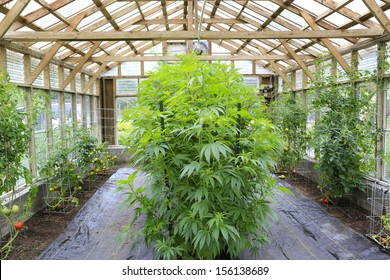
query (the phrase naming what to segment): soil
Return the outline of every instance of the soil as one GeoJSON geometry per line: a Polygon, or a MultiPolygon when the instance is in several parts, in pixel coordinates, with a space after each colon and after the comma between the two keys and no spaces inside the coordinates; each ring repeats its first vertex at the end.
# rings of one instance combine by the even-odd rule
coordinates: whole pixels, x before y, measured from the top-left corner
{"type": "Polygon", "coordinates": [[[335,200],[329,199],[328,203],[323,203],[319,201],[324,198],[320,191],[317,187],[318,184],[303,177],[298,174],[293,175],[286,175],[285,181],[287,181],[290,185],[294,186],[296,190],[311,200],[316,202],[331,215],[346,225],[360,233],[364,235],[368,234],[370,227],[370,221],[368,218],[370,214],[369,211],[356,204],[347,198],[343,199],[335,200]]]}
{"type": "MultiPolygon", "coordinates": [[[[65,212],[54,212],[43,209],[33,215],[30,219],[26,221],[22,231],[16,239],[14,243],[14,247],[7,259],[10,260],[33,260],[37,258],[45,248],[55,240],[67,227],[77,213],[99,188],[107,181],[109,177],[117,171],[122,166],[114,166],[108,173],[99,176],[91,183],[87,181],[82,185],[83,191],[80,192],[77,197],[79,200],[79,205],[65,212]]],[[[6,240],[7,236],[1,241],[6,240]]]]}
{"type": "MultiPolygon", "coordinates": [[[[94,188],[89,191],[82,192],[79,197],[79,206],[71,211],[63,213],[49,213],[45,210],[41,210],[25,223],[25,226],[17,239],[16,239],[13,251],[9,255],[8,259],[13,260],[33,260],[37,258],[43,250],[59,236],[67,227],[69,223],[77,213],[78,210],[83,206],[99,187],[105,183],[110,175],[104,175],[94,182],[94,188]]],[[[285,180],[292,185],[301,193],[308,198],[318,203],[330,214],[340,221],[364,235],[368,232],[369,228],[368,211],[354,204],[344,201],[339,201],[337,205],[332,203],[326,204],[318,202],[322,197],[320,192],[317,188],[317,184],[306,179],[296,174],[295,176],[287,175],[285,180]]],[[[120,167],[117,167],[111,170],[114,172],[120,167]]]]}

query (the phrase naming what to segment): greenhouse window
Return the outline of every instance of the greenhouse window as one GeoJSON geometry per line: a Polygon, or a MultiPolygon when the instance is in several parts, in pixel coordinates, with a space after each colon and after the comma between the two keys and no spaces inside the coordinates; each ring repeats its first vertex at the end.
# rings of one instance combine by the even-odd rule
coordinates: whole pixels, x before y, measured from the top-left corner
{"type": "Polygon", "coordinates": [[[58,89],[59,87],[59,72],[58,65],[52,64],[50,64],[50,87],[58,89]]]}
{"type": "Polygon", "coordinates": [[[24,73],[24,63],[20,63],[24,61],[24,55],[20,53],[12,51],[8,49],[6,51],[7,68],[8,74],[10,78],[10,81],[14,83],[18,83],[23,84],[25,80],[24,73]]]}
{"type": "Polygon", "coordinates": [[[136,94],[138,91],[138,79],[134,78],[132,79],[117,79],[116,82],[116,95],[123,95],[136,94]]]}
{"type": "MultiPolygon", "coordinates": [[[[33,83],[33,85],[38,86],[44,86],[44,71],[42,71],[37,77],[33,83]]],[[[31,59],[31,71],[33,72],[39,64],[41,60],[40,59],[32,58],[31,59]]]]}

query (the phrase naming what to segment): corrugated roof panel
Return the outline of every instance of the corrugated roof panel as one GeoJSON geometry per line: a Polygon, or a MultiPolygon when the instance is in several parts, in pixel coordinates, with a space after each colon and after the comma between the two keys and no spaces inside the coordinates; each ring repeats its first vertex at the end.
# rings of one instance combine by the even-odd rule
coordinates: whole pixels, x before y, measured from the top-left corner
{"type": "Polygon", "coordinates": [[[346,7],[355,12],[360,14],[361,15],[368,13],[369,13],[369,10],[362,0],[355,0],[353,1],[347,5],[346,6],[346,7]]]}

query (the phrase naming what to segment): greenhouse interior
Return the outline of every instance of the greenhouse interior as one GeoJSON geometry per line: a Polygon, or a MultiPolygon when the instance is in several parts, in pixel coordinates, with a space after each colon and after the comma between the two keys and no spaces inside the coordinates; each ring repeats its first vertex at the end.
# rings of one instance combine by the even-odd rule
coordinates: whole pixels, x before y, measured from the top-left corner
{"type": "Polygon", "coordinates": [[[0,204],[1,260],[336,260],[390,260],[390,0],[247,0],[231,1],[185,0],[181,1],[89,0],[0,0],[0,204]]]}

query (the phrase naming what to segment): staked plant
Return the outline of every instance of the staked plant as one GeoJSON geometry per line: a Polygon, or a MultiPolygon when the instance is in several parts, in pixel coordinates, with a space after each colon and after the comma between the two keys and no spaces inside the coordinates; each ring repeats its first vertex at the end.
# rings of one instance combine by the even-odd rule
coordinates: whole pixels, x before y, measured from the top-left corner
{"type": "Polygon", "coordinates": [[[214,259],[224,254],[235,259],[244,249],[250,249],[254,255],[266,241],[270,218],[276,218],[271,208],[272,198],[276,185],[269,170],[275,167],[283,148],[283,141],[277,129],[265,116],[263,102],[254,89],[244,85],[243,78],[232,66],[219,63],[211,64],[199,61],[194,55],[184,55],[178,64],[161,64],[149,79],[140,84],[137,104],[130,110],[124,113],[124,120],[131,122],[131,130],[126,140],[130,150],[133,154],[132,163],[140,168],[126,179],[118,181],[121,190],[127,190],[128,198],[125,203],[134,209],[134,216],[130,225],[124,229],[122,238],[132,232],[132,228],[141,216],[145,218],[145,222],[137,236],[141,236],[148,246],[153,246],[159,259],[214,259]],[[147,179],[144,185],[137,187],[134,181],[139,173],[147,173],[147,179]]]}
{"type": "Polygon", "coordinates": [[[317,167],[322,173],[322,183],[319,187],[326,196],[331,195],[336,198],[342,197],[355,189],[365,190],[364,177],[375,170],[375,138],[376,134],[375,123],[375,105],[376,87],[368,73],[358,72],[354,75],[347,77],[348,81],[341,84],[336,81],[336,77],[319,75],[309,93],[314,94],[313,107],[321,116],[315,126],[312,142],[316,152],[317,167]],[[364,77],[364,83],[359,80],[364,77]]]}
{"type": "Polygon", "coordinates": [[[282,95],[275,101],[271,103],[269,113],[270,117],[275,125],[280,129],[284,138],[286,144],[282,155],[278,164],[278,169],[281,170],[293,172],[296,164],[300,162],[306,154],[307,144],[310,138],[306,128],[306,123],[308,115],[308,111],[301,100],[296,99],[291,92],[282,95]]]}
{"type": "Polygon", "coordinates": [[[8,194],[9,200],[8,207],[4,205],[6,202],[7,195],[0,198],[0,213],[5,220],[9,227],[9,237],[7,243],[0,248],[0,253],[3,258],[6,258],[12,249],[14,242],[23,226],[23,220],[25,215],[27,215],[37,191],[37,187],[33,183],[29,169],[25,166],[25,162],[28,157],[29,146],[32,129],[27,123],[34,124],[42,109],[40,99],[33,96],[30,106],[31,114],[27,114],[26,105],[27,95],[15,85],[10,82],[7,74],[4,69],[0,69],[0,196],[8,194]],[[17,187],[22,179],[29,188],[29,194],[27,202],[23,205],[17,205],[14,201],[17,191],[17,187]],[[31,118],[28,123],[28,116],[31,118]]]}

